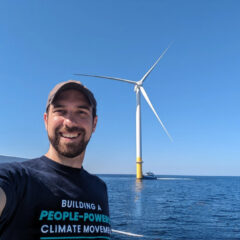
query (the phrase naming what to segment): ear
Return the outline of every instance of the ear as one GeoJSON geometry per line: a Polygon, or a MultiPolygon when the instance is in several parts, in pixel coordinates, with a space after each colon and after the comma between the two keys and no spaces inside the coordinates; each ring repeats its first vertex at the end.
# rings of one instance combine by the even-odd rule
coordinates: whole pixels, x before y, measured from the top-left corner
{"type": "Polygon", "coordinates": [[[95,132],[98,119],[98,116],[95,116],[93,120],[93,128],[92,132],[95,132]]]}
{"type": "Polygon", "coordinates": [[[46,112],[44,114],[44,120],[45,128],[47,131],[47,127],[48,123],[47,124],[48,116],[46,112]]]}

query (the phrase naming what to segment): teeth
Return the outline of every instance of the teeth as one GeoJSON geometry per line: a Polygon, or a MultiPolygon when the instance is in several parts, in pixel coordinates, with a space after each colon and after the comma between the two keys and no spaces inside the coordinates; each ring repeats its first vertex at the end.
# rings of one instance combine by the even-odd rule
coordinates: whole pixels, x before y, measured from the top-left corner
{"type": "Polygon", "coordinates": [[[68,138],[74,138],[78,137],[79,134],[62,134],[63,137],[68,138]]]}

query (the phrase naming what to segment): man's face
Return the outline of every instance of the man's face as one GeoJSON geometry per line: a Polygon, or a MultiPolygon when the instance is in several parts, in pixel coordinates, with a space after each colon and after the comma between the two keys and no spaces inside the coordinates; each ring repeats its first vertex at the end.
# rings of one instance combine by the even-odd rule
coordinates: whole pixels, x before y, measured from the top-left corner
{"type": "Polygon", "coordinates": [[[61,155],[69,158],[73,158],[79,155],[84,152],[92,133],[95,131],[97,120],[96,116],[93,120],[92,112],[92,108],[86,98],[81,92],[76,90],[70,89],[71,90],[66,90],[60,93],[55,100],[49,107],[48,113],[45,113],[44,116],[45,125],[47,130],[50,143],[57,153],[61,155]]]}

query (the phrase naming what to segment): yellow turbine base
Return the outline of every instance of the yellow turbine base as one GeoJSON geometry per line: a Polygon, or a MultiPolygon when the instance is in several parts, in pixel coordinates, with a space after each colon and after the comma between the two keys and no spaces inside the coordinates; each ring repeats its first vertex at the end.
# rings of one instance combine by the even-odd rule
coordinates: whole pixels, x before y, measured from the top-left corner
{"type": "Polygon", "coordinates": [[[142,159],[139,157],[137,157],[136,164],[136,178],[138,179],[142,179],[142,159]]]}

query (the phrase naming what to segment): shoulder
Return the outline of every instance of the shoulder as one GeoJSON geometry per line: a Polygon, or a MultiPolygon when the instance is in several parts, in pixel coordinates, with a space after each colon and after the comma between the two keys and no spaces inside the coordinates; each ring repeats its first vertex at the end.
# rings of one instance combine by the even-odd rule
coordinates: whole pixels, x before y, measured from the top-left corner
{"type": "Polygon", "coordinates": [[[23,168],[20,162],[8,162],[6,163],[1,163],[0,166],[0,173],[1,177],[3,175],[9,175],[20,174],[22,172],[23,168]]]}
{"type": "Polygon", "coordinates": [[[0,177],[7,176],[11,177],[13,178],[18,176],[20,177],[24,177],[25,175],[29,175],[32,169],[35,169],[40,168],[40,161],[37,161],[41,158],[37,158],[35,159],[27,160],[20,162],[11,162],[1,163],[0,166],[0,177]]]}
{"type": "Polygon", "coordinates": [[[86,179],[87,178],[90,182],[100,186],[106,189],[107,189],[106,183],[101,179],[97,176],[93,174],[90,173],[84,169],[83,168],[83,172],[86,179]]]}
{"type": "Polygon", "coordinates": [[[41,156],[40,158],[36,158],[24,161],[20,163],[21,167],[24,169],[29,169],[29,170],[33,169],[37,169],[41,168],[44,163],[43,162],[41,156]]]}

